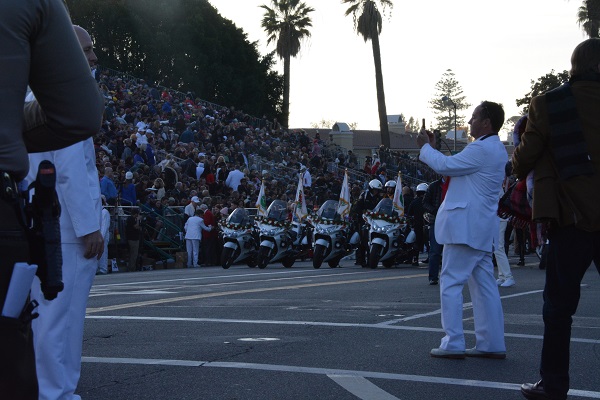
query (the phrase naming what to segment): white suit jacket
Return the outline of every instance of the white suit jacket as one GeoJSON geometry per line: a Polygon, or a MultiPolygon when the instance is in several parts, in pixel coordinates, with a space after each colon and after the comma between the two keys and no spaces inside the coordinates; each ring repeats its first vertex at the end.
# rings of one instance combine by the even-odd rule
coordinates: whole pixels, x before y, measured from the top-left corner
{"type": "Polygon", "coordinates": [[[39,164],[42,160],[48,160],[55,164],[57,177],[56,188],[60,204],[62,209],[60,218],[61,236],[62,243],[74,243],[84,236],[88,234],[99,230],[101,225],[101,204],[99,179],[95,161],[96,159],[92,137],[63,149],[47,152],[29,154],[30,170],[27,179],[28,183],[35,181],[39,164]]]}
{"type": "Polygon", "coordinates": [[[504,146],[496,134],[478,139],[466,146],[464,150],[453,156],[445,156],[427,144],[422,147],[420,153],[420,160],[424,162],[439,174],[451,177],[446,196],[439,209],[435,224],[435,234],[437,242],[441,244],[463,244],[478,250],[492,252],[494,244],[498,242],[499,220],[497,215],[498,197],[504,177],[505,165],[508,160],[508,156],[504,146]]]}

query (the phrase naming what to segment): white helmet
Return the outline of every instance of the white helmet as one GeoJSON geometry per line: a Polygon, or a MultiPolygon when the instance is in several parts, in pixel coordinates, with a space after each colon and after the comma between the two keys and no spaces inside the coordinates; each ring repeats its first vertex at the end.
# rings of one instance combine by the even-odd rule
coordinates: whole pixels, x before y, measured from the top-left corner
{"type": "Polygon", "coordinates": [[[397,184],[396,183],[394,180],[390,180],[385,183],[385,187],[390,187],[395,188],[397,184]]]}
{"type": "Polygon", "coordinates": [[[428,184],[426,183],[419,183],[421,184],[417,185],[416,190],[418,192],[426,192],[428,188],[428,184]]]}
{"type": "Polygon", "coordinates": [[[383,186],[380,180],[376,179],[374,179],[369,182],[369,188],[372,189],[377,189],[381,190],[383,187],[383,186]]]}

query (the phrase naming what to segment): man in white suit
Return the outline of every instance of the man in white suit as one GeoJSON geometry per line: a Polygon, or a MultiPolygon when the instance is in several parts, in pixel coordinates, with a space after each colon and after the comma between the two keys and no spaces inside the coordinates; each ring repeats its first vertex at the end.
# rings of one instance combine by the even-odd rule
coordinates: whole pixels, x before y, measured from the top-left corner
{"type": "Polygon", "coordinates": [[[420,159],[441,175],[450,177],[449,186],[436,218],[435,235],[438,242],[444,245],[440,287],[442,316],[442,325],[446,334],[439,347],[431,350],[431,357],[464,359],[466,356],[505,359],[504,325],[502,308],[493,269],[492,254],[494,246],[498,244],[499,220],[497,216],[498,195],[504,176],[504,167],[509,157],[497,134],[504,122],[504,112],[501,105],[485,101],[476,107],[469,122],[474,141],[458,154],[451,156],[445,156],[435,149],[435,136],[430,132],[422,130],[416,139],[420,149],[420,159]],[[476,338],[475,348],[466,349],[462,322],[463,308],[462,289],[468,282],[473,308],[476,338]]]}
{"type": "MultiPolygon", "coordinates": [[[[39,387],[39,399],[62,399],[66,400],[79,399],[74,393],[78,383],[80,374],[84,322],[88,296],[96,273],[98,261],[104,251],[103,238],[100,231],[101,221],[101,204],[99,180],[95,162],[96,158],[92,138],[57,151],[30,154],[30,171],[26,181],[31,182],[35,180],[39,163],[43,160],[49,160],[55,164],[57,174],[56,189],[62,210],[60,220],[63,262],[62,268],[64,288],[53,301],[44,300],[40,287],[40,281],[36,278],[32,287],[32,298],[39,302],[39,317],[32,322],[39,387]]],[[[91,68],[95,67],[97,59],[93,51],[92,41],[89,34],[82,27],[75,26],[75,32],[91,68]]]]}

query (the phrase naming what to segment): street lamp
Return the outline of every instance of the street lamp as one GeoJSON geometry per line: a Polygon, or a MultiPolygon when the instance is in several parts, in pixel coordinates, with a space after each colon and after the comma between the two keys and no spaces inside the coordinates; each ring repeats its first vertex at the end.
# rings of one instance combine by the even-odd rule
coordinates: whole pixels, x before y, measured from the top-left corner
{"type": "Polygon", "coordinates": [[[445,102],[449,101],[452,105],[454,109],[454,143],[453,150],[455,154],[456,152],[457,132],[457,109],[456,104],[452,99],[447,96],[443,96],[441,101],[445,102]]]}

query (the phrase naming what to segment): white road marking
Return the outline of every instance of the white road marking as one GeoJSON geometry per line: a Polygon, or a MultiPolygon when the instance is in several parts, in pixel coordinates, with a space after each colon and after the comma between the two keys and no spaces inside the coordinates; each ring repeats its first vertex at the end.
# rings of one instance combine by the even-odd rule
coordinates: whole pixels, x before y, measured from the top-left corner
{"type": "Polygon", "coordinates": [[[400,399],[383,390],[363,377],[348,375],[328,375],[328,377],[350,393],[362,400],[400,400],[400,399]]]}
{"type": "MultiPolygon", "coordinates": [[[[185,322],[201,322],[224,323],[253,324],[278,325],[311,326],[345,327],[386,329],[408,331],[431,332],[444,333],[443,329],[438,328],[411,326],[390,325],[377,323],[376,324],[338,323],[327,322],[305,321],[258,320],[227,319],[207,318],[158,317],[134,316],[111,316],[87,315],[85,319],[108,320],[129,320],[152,321],[185,322]]],[[[524,339],[542,340],[544,336],[538,335],[533,335],[509,333],[505,333],[505,337],[524,339]]],[[[600,340],[571,337],[571,342],[594,344],[600,344],[600,340]]],[[[465,330],[464,334],[476,334],[471,330],[465,330]]]]}
{"type": "MultiPolygon", "coordinates": [[[[199,277],[192,277],[147,281],[139,281],[120,283],[98,285],[94,285],[92,289],[124,286],[167,283],[171,282],[192,281],[210,280],[222,278],[231,278],[255,276],[276,275],[284,274],[289,275],[293,273],[301,273],[314,272],[314,269],[297,270],[278,272],[271,272],[255,273],[232,275],[203,276],[199,277]]],[[[327,274],[308,276],[309,277],[304,276],[276,279],[270,279],[273,280],[281,280],[294,279],[318,277],[323,277],[347,275],[362,274],[370,273],[368,271],[361,271],[357,272],[352,272],[332,274],[327,274]]],[[[266,280],[260,280],[256,281],[243,281],[238,283],[257,282],[263,282],[266,280]]]]}
{"type": "MultiPolygon", "coordinates": [[[[441,309],[439,309],[426,313],[418,314],[398,319],[386,321],[379,323],[381,325],[388,325],[403,322],[409,321],[422,318],[441,314],[441,309]]],[[[501,296],[501,299],[505,299],[524,296],[532,294],[536,294],[544,292],[542,290],[536,290],[532,291],[519,293],[503,296],[501,296]]],[[[463,303],[463,310],[472,308],[472,303],[463,303]]]]}
{"type": "MultiPolygon", "coordinates": [[[[350,376],[379,379],[452,385],[517,391],[521,389],[519,383],[511,383],[465,379],[445,378],[444,377],[387,373],[368,371],[363,371],[321,368],[316,368],[281,365],[249,363],[233,362],[218,362],[183,360],[143,359],[137,358],[82,357],[82,362],[89,363],[117,364],[174,366],[179,367],[203,367],[226,368],[242,369],[310,374],[333,376],[350,376]]],[[[600,399],[600,392],[570,389],[568,395],[590,398],[600,399]]]]}

